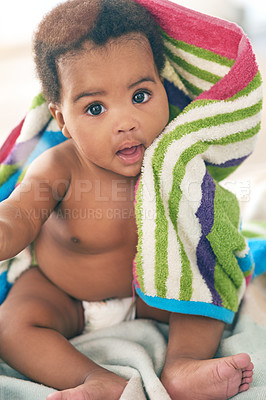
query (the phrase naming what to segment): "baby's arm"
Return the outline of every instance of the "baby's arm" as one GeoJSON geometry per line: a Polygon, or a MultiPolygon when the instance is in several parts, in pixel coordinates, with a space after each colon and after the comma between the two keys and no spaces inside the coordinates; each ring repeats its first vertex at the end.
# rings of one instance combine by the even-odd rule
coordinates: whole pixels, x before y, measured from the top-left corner
{"type": "Polygon", "coordinates": [[[13,192],[8,199],[0,203],[0,260],[4,260],[13,257],[31,243],[37,235],[41,227],[57,204],[64,196],[66,191],[67,183],[70,179],[70,169],[58,149],[51,149],[44,153],[31,164],[22,182],[13,192]],[[64,185],[59,183],[64,181],[64,185]]]}

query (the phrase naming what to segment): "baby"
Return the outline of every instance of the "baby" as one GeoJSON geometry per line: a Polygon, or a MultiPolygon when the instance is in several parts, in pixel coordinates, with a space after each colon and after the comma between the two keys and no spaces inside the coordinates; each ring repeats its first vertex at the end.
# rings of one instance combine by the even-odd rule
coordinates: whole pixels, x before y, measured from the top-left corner
{"type": "MultiPolygon", "coordinates": [[[[146,10],[132,0],[72,0],[59,5],[43,19],[35,35],[34,48],[37,69],[50,110],[65,137],[69,139],[44,153],[31,164],[22,183],[0,207],[1,260],[11,258],[33,242],[37,264],[23,273],[12,287],[1,308],[0,319],[0,356],[11,366],[33,380],[60,390],[48,396],[49,400],[72,399],[114,400],[119,399],[127,383],[125,379],[100,367],[77,350],[66,340],[82,333],[84,326],[84,302],[98,301],[109,298],[124,298],[132,296],[132,263],[136,252],[137,232],[134,214],[134,187],[139,176],[145,151],[169,122],[169,106],[161,75],[164,64],[163,43],[155,23],[146,10]],[[80,218],[88,208],[101,211],[100,218],[80,218]],[[117,218],[107,218],[110,210],[120,211],[117,218]],[[79,190],[81,182],[88,182],[88,190],[79,190]],[[17,342],[17,331],[21,338],[17,342]]],[[[138,298],[136,302],[136,314],[138,318],[150,318],[169,323],[169,344],[161,380],[172,399],[227,399],[241,391],[247,390],[252,379],[253,366],[247,353],[220,359],[212,359],[217,349],[224,327],[223,322],[205,317],[172,313],[149,307],[138,298]]]]}

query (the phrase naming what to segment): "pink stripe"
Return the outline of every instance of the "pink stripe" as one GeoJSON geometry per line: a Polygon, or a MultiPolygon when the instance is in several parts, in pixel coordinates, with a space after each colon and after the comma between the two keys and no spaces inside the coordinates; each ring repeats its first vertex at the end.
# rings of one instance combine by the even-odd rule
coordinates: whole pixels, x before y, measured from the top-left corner
{"type": "Polygon", "coordinates": [[[136,198],[138,187],[139,187],[140,177],[139,178],[136,183],[134,193],[135,199],[135,203],[133,204],[136,204],[136,198]]]}
{"type": "Polygon", "coordinates": [[[133,283],[135,287],[140,288],[136,271],[136,256],[133,261],[133,283]]]}
{"type": "MultiPolygon", "coordinates": [[[[133,285],[138,288],[140,288],[138,281],[138,279],[136,271],[136,255],[133,261],[133,285]]],[[[137,192],[139,185],[140,181],[140,177],[137,181],[137,182],[135,186],[135,199],[134,204],[136,205],[137,200],[136,199],[137,192]]]]}
{"type": "Polygon", "coordinates": [[[258,71],[258,66],[256,62],[255,57],[252,50],[251,45],[247,37],[244,34],[239,46],[239,52],[235,63],[227,75],[218,82],[207,91],[204,92],[196,98],[201,99],[224,100],[233,96],[238,93],[246,87],[254,78],[258,71]]]}
{"type": "Polygon", "coordinates": [[[11,132],[3,144],[0,150],[0,163],[2,163],[4,161],[11,151],[17,139],[20,134],[25,118],[11,131],[11,132]]]}
{"type": "Polygon", "coordinates": [[[249,275],[245,277],[246,285],[247,287],[250,282],[252,278],[252,274],[249,275]]]}
{"type": "Polygon", "coordinates": [[[243,34],[242,29],[233,23],[226,21],[194,11],[171,2],[167,0],[135,0],[148,9],[165,32],[175,39],[180,40],[192,45],[215,52],[215,53],[230,59],[235,59],[237,55],[239,43],[243,34]]]}

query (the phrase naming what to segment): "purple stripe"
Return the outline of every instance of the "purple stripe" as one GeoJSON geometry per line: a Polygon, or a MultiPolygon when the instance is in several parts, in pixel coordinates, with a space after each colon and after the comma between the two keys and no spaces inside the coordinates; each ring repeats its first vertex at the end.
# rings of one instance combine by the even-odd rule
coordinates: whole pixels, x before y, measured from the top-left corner
{"type": "Polygon", "coordinates": [[[24,142],[18,143],[16,143],[11,152],[7,157],[3,163],[4,165],[8,165],[21,164],[26,160],[38,142],[39,140],[39,136],[34,136],[34,137],[24,142]]]}
{"type": "Polygon", "coordinates": [[[169,103],[173,105],[178,107],[181,111],[182,110],[189,104],[190,104],[191,100],[188,96],[186,96],[184,92],[179,89],[166,79],[164,79],[164,86],[167,93],[169,103]]]}
{"type": "Polygon", "coordinates": [[[249,157],[249,155],[248,155],[241,158],[236,159],[232,159],[226,162],[221,164],[217,164],[206,162],[206,165],[214,166],[224,168],[228,167],[232,167],[240,165],[245,159],[249,157]]]}
{"type": "Polygon", "coordinates": [[[198,244],[196,252],[197,260],[198,267],[200,272],[208,287],[212,295],[212,299],[213,304],[220,306],[222,305],[222,300],[219,294],[215,289],[214,270],[215,270],[216,258],[211,246],[206,236],[209,234],[212,228],[214,220],[214,207],[215,187],[215,183],[210,175],[207,170],[201,186],[202,194],[202,199],[201,204],[196,214],[199,220],[202,230],[202,235],[198,244]]]}

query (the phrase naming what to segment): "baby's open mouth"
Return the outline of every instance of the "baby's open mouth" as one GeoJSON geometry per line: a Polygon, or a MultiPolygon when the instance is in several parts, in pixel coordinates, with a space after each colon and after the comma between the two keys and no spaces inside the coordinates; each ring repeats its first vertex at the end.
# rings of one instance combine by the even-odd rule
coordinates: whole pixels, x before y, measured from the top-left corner
{"type": "Polygon", "coordinates": [[[136,145],[138,146],[127,147],[116,152],[117,155],[121,160],[127,164],[132,164],[138,162],[142,157],[144,150],[143,145],[136,145]]]}

